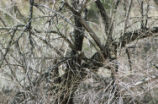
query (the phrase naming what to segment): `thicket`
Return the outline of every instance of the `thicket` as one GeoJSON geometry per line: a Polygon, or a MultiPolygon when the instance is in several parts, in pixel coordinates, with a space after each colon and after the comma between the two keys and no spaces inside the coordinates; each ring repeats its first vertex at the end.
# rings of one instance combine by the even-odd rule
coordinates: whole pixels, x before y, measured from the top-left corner
{"type": "Polygon", "coordinates": [[[23,104],[150,104],[157,104],[157,87],[156,85],[158,76],[157,72],[158,66],[158,55],[158,41],[157,34],[158,32],[156,10],[156,5],[154,1],[149,0],[143,1],[145,0],[27,0],[0,0],[0,60],[1,88],[0,103],[23,104]]]}

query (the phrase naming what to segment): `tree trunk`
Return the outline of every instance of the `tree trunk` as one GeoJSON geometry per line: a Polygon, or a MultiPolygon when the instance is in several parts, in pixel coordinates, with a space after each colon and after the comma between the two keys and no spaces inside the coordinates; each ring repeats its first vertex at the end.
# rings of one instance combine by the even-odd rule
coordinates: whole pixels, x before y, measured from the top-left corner
{"type": "MultiPolygon", "coordinates": [[[[75,26],[73,34],[74,38],[74,49],[72,49],[70,54],[71,54],[72,59],[67,62],[67,68],[66,73],[64,77],[64,79],[66,79],[63,86],[67,88],[69,90],[63,90],[63,92],[59,98],[60,98],[60,102],[57,103],[64,104],[74,104],[73,99],[74,92],[77,90],[79,84],[85,76],[84,72],[81,71],[83,71],[81,67],[80,68],[81,63],[81,59],[80,54],[81,54],[80,52],[82,51],[82,47],[84,35],[84,30],[82,24],[81,24],[79,19],[81,18],[78,18],[82,15],[79,14],[74,14],[74,20],[75,26]]],[[[72,1],[72,5],[75,10],[78,10],[79,2],[79,0],[74,0],[76,1],[72,1]]]]}

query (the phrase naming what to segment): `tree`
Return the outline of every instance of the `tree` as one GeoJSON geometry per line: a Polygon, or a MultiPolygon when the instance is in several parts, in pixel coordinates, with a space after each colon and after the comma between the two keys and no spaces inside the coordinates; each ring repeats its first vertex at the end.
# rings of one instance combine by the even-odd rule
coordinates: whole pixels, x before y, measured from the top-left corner
{"type": "MultiPolygon", "coordinates": [[[[9,70],[11,79],[19,85],[15,85],[20,89],[15,95],[11,103],[27,103],[31,101],[46,103],[63,104],[74,104],[74,95],[82,81],[86,79],[89,71],[97,72],[100,67],[106,66],[111,72],[111,80],[110,87],[112,95],[109,95],[109,103],[115,103],[119,101],[120,90],[117,81],[118,71],[118,53],[120,49],[125,48],[129,44],[137,40],[149,37],[157,37],[158,29],[157,27],[148,28],[149,19],[148,15],[149,9],[149,1],[145,1],[147,5],[145,9],[144,1],[139,1],[141,13],[140,21],[140,28],[132,30],[130,26],[131,17],[130,15],[132,7],[136,1],[132,0],[128,1],[114,0],[61,0],[57,1],[57,0],[50,1],[48,5],[45,3],[29,0],[28,7],[29,13],[27,18],[18,5],[17,7],[17,1],[13,2],[13,6],[9,13],[1,9],[1,14],[3,14],[0,18],[1,26],[0,31],[5,31],[9,35],[5,37],[5,42],[1,46],[1,57],[0,68],[9,70]],[[118,28],[116,25],[121,7],[123,6],[125,14],[122,18],[124,18],[122,32],[120,33],[116,32],[118,28]],[[88,41],[93,47],[95,51],[91,56],[88,56],[89,51],[82,48],[85,46],[84,40],[88,41]],[[103,26],[101,34],[95,28],[95,26],[88,21],[95,18],[98,24],[101,22],[103,26]],[[90,16],[91,9],[98,11],[96,17],[90,16]],[[20,78],[18,77],[17,73],[21,73],[26,76],[20,78]],[[39,94],[44,92],[46,90],[45,98],[39,94]],[[60,70],[64,70],[62,75],[60,70]],[[30,100],[27,100],[28,96],[30,100]],[[50,97],[50,99],[46,101],[50,97]]],[[[130,70],[132,70],[130,56],[128,49],[126,49],[130,70]]]]}

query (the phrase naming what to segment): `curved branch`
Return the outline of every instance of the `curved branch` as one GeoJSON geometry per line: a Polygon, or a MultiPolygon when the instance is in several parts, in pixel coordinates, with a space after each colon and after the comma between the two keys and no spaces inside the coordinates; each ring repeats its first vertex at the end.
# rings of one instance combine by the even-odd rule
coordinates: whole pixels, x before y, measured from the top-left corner
{"type": "Polygon", "coordinates": [[[95,2],[98,8],[104,22],[106,31],[109,29],[109,23],[110,21],[106,11],[103,5],[100,0],[96,0],[95,2]]]}

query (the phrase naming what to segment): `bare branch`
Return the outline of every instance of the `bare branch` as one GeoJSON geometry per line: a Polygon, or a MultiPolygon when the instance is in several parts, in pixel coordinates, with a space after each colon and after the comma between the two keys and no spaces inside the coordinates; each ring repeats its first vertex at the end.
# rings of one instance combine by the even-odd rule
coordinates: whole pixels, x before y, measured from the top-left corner
{"type": "Polygon", "coordinates": [[[87,21],[85,21],[81,18],[80,17],[80,21],[85,28],[89,33],[92,38],[100,49],[100,50],[104,52],[104,49],[100,41],[100,40],[95,33],[88,25],[86,22],[87,21]]]}
{"type": "Polygon", "coordinates": [[[95,0],[95,2],[100,12],[105,25],[105,31],[107,32],[110,26],[109,25],[111,21],[110,20],[104,7],[100,0],[95,0]]]}
{"type": "Polygon", "coordinates": [[[119,38],[120,41],[119,45],[120,43],[121,47],[125,47],[125,45],[130,43],[136,40],[137,39],[142,39],[153,36],[157,36],[156,32],[157,34],[158,32],[158,27],[154,27],[150,29],[145,29],[147,30],[143,31],[140,29],[141,30],[136,30],[132,32],[127,32],[123,34],[124,35],[119,38]]]}
{"type": "Polygon", "coordinates": [[[128,21],[131,10],[132,4],[133,4],[133,0],[130,0],[130,2],[126,16],[126,18],[124,28],[124,34],[126,32],[127,26],[128,21]]]}

